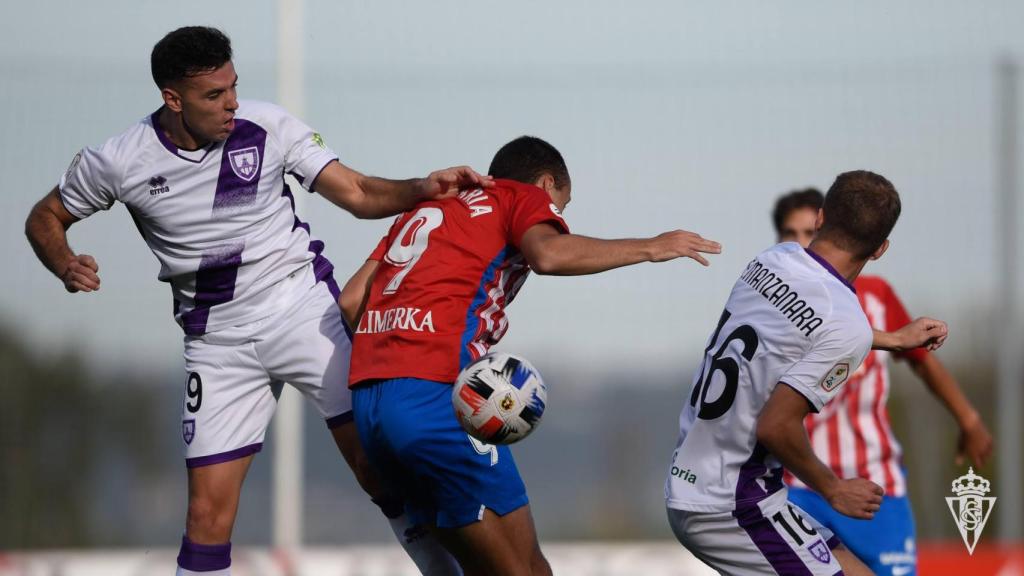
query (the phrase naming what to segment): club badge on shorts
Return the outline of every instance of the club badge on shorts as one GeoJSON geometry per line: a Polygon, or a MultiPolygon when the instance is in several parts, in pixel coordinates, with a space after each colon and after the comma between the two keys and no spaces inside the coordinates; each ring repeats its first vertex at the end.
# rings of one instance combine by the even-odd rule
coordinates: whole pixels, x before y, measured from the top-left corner
{"type": "Polygon", "coordinates": [[[808,547],[808,549],[815,559],[824,564],[830,563],[831,559],[831,554],[829,549],[825,542],[819,539],[808,547]]]}
{"type": "Polygon", "coordinates": [[[195,419],[187,419],[183,421],[182,431],[182,435],[184,442],[188,445],[190,445],[195,435],[195,419]]]}
{"type": "Polygon", "coordinates": [[[957,525],[968,552],[972,555],[997,498],[984,496],[990,491],[990,482],[979,475],[974,474],[972,466],[967,474],[962,476],[952,482],[952,491],[957,497],[946,497],[947,503],[957,525]]]}

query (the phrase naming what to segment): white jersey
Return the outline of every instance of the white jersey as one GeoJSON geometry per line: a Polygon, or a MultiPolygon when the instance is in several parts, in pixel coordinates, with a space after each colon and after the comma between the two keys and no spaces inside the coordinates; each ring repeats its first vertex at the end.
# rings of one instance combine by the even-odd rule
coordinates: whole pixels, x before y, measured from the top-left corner
{"type": "Polygon", "coordinates": [[[264,102],[240,101],[235,117],[235,127],[227,139],[196,151],[179,150],[159,127],[159,110],[96,148],[85,148],[77,155],[59,183],[60,196],[69,213],[80,219],[110,208],[116,200],[125,204],[161,267],[158,278],[171,284],[174,301],[174,316],[187,334],[194,336],[267,317],[290,300],[274,290],[285,277],[310,265],[317,281],[324,280],[336,291],[330,263],[321,255],[323,243],[311,237],[308,226],[295,216],[293,196],[283,180],[286,173],[292,173],[308,190],[326,164],[338,158],[312,129],[277,106],[264,102]]]}
{"type": "Polygon", "coordinates": [[[721,512],[744,509],[783,489],[781,464],[756,441],[757,419],[777,383],[785,383],[807,398],[816,411],[823,408],[870,351],[873,334],[852,286],[822,258],[794,243],[782,243],[763,252],[749,264],[735,284],[719,322],[705,349],[705,354],[680,417],[680,433],[666,486],[666,500],[669,508],[701,512],[721,512]]]}

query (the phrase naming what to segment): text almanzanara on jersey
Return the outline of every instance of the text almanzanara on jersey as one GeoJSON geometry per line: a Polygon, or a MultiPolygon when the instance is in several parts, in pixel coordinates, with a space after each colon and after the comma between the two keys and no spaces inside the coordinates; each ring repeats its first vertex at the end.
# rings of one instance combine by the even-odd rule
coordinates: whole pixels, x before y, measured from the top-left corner
{"type": "Polygon", "coordinates": [[[780,277],[762,263],[755,259],[748,266],[741,279],[752,287],[793,323],[808,337],[823,323],[822,319],[808,303],[780,277]]]}

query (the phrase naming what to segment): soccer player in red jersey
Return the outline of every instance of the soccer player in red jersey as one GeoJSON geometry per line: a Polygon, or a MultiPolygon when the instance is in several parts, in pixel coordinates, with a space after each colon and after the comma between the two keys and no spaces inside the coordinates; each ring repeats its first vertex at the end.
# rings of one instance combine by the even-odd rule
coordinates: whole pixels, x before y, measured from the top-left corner
{"type": "Polygon", "coordinates": [[[372,255],[342,291],[342,306],[356,330],[350,375],[356,422],[370,461],[378,468],[387,484],[403,496],[412,523],[435,526],[443,543],[469,574],[544,575],[552,573],[537,541],[525,489],[507,445],[491,446],[471,439],[456,421],[451,402],[451,385],[461,369],[481,356],[503,336],[509,326],[505,311],[531,271],[553,275],[584,275],[643,262],[662,262],[685,256],[707,265],[702,253],[719,253],[719,244],[678,229],[651,238],[608,240],[571,234],[561,214],[571,197],[571,183],[564,160],[553,146],[535,137],[520,137],[501,148],[490,164],[495,187],[461,193],[455,198],[425,202],[398,218],[372,255]]]}
{"type": "MultiPolygon", "coordinates": [[[[790,499],[830,529],[864,562],[878,575],[908,576],[916,571],[915,531],[901,458],[902,450],[891,429],[886,405],[891,383],[888,367],[889,351],[872,350],[858,370],[854,373],[839,396],[817,413],[809,414],[805,421],[809,438],[817,456],[841,478],[867,478],[885,489],[883,504],[872,520],[855,520],[835,513],[825,501],[789,473],[784,476],[790,487],[790,499]]],[[[907,360],[916,374],[943,403],[956,420],[960,429],[957,453],[957,463],[966,458],[979,467],[988,459],[994,442],[978,413],[964,395],[957,382],[939,360],[924,347],[895,353],[895,358],[907,360]]],[[[808,247],[816,232],[816,218],[825,198],[817,189],[793,191],[779,198],[772,214],[779,242],[792,241],[808,247]]],[[[854,283],[858,298],[872,327],[877,331],[894,331],[912,320],[892,288],[882,277],[861,275],[854,283]]]]}

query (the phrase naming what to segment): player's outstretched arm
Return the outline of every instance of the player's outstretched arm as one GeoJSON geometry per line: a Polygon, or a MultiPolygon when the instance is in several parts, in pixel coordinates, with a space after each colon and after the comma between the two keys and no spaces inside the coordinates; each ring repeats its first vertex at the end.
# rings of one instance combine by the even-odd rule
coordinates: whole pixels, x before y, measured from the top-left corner
{"type": "Polygon", "coordinates": [[[873,336],[872,348],[893,351],[904,351],[919,347],[923,347],[933,351],[941,347],[944,343],[948,336],[948,325],[943,321],[925,317],[921,317],[911,322],[898,330],[891,332],[873,331],[873,336]]]}
{"type": "Polygon", "coordinates": [[[961,466],[966,458],[977,467],[981,467],[990,457],[993,447],[993,438],[977,411],[963,393],[957,381],[936,356],[929,354],[918,360],[910,359],[912,368],[934,395],[941,401],[956,420],[960,429],[958,439],[956,464],[961,466]]]}
{"type": "Polygon", "coordinates": [[[364,175],[332,160],[314,180],[312,189],[332,202],[359,218],[374,219],[391,216],[410,210],[421,201],[452,196],[464,189],[493,186],[493,179],[489,176],[482,176],[466,166],[455,167],[433,172],[424,178],[404,180],[392,180],[364,175]]]}
{"type": "Polygon", "coordinates": [[[789,386],[780,382],[775,388],[759,417],[756,433],[758,441],[791,472],[811,488],[823,496],[836,511],[854,518],[870,519],[880,507],[884,491],[881,487],[865,479],[839,479],[813,452],[803,422],[810,410],[808,399],[789,386]]]}
{"type": "Polygon", "coordinates": [[[346,321],[353,330],[357,328],[361,317],[365,309],[371,287],[379,265],[378,261],[370,259],[366,261],[348,281],[342,290],[339,299],[339,304],[346,321]]]}
{"type": "Polygon", "coordinates": [[[652,238],[640,239],[602,239],[573,234],[560,234],[551,224],[541,223],[531,227],[523,234],[519,247],[532,269],[539,274],[558,275],[586,275],[643,262],[660,262],[688,256],[705,266],[709,263],[701,254],[716,254],[721,252],[721,245],[717,242],[705,239],[696,233],[679,230],[664,233],[652,238]]]}
{"type": "Polygon", "coordinates": [[[98,276],[98,265],[93,257],[85,254],[76,255],[71,249],[67,240],[66,231],[77,219],[64,206],[60,199],[58,189],[54,188],[35,205],[30,212],[25,225],[25,233],[37,256],[44,265],[62,281],[69,292],[91,292],[100,288],[100,280],[98,276]]]}

